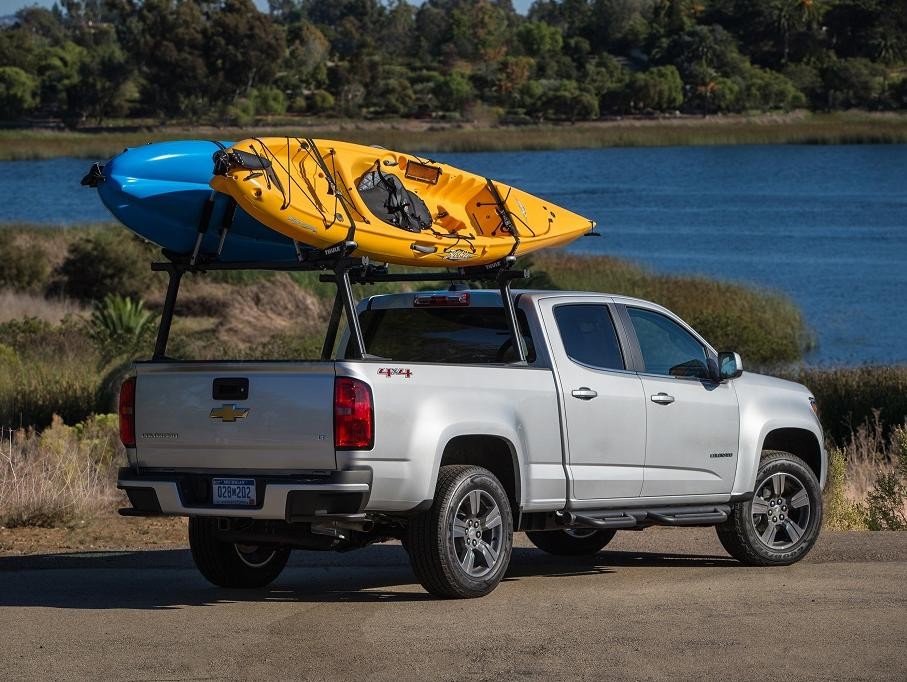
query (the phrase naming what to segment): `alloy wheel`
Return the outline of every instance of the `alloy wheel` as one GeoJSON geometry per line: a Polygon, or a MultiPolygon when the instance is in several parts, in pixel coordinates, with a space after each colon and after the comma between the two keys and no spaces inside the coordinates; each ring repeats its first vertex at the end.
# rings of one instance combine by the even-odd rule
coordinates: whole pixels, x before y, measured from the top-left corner
{"type": "Polygon", "coordinates": [[[808,528],[811,516],[811,505],[808,491],[800,479],[789,473],[779,472],[766,477],[757,487],[752,503],[752,523],[760,542],[773,550],[786,550],[797,544],[808,528]]]}
{"type": "Polygon", "coordinates": [[[451,537],[456,556],[462,570],[472,578],[483,578],[494,570],[500,558],[503,539],[503,529],[501,512],[492,496],[483,490],[474,489],[468,492],[459,503],[452,521],[451,537]]]}

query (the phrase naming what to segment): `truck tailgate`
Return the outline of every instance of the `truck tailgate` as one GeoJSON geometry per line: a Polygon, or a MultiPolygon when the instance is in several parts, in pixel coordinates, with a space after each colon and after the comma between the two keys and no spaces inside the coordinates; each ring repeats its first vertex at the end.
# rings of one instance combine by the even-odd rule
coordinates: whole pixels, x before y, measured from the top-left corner
{"type": "Polygon", "coordinates": [[[333,433],[334,364],[329,362],[257,363],[234,362],[230,363],[141,363],[137,365],[135,424],[137,465],[149,468],[238,470],[253,469],[257,471],[332,470],[336,468],[333,433]]]}

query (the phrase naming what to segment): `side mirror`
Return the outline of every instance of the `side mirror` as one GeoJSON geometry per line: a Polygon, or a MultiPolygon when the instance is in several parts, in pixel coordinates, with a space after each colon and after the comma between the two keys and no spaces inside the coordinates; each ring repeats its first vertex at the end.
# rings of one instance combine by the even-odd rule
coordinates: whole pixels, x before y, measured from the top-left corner
{"type": "Polygon", "coordinates": [[[725,351],[718,354],[719,377],[723,380],[737,378],[743,373],[743,364],[740,355],[735,352],[725,351]]]}

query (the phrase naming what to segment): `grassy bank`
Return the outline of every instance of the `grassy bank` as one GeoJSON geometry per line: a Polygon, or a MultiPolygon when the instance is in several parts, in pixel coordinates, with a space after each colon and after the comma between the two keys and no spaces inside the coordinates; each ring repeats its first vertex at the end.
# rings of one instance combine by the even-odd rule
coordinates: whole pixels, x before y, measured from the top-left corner
{"type": "Polygon", "coordinates": [[[843,112],[832,114],[799,113],[780,115],[688,117],[649,119],[624,119],[560,125],[497,126],[471,122],[455,124],[413,120],[387,121],[364,121],[300,118],[282,120],[274,124],[249,128],[222,128],[173,125],[90,130],[85,132],[42,130],[0,130],[0,160],[48,159],[63,156],[91,159],[107,159],[126,147],[173,139],[209,139],[234,140],[254,135],[307,135],[380,145],[401,151],[444,152],[531,150],[641,146],[723,145],[742,144],[816,144],[907,143],[907,115],[843,112]]]}

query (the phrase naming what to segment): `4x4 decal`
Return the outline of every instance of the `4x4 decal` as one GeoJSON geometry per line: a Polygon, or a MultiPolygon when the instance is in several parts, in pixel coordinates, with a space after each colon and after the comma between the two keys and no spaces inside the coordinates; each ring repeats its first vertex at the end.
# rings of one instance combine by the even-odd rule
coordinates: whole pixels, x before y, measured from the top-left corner
{"type": "Polygon", "coordinates": [[[411,370],[407,368],[381,368],[378,370],[378,374],[389,378],[393,376],[402,376],[406,378],[411,378],[412,374],[413,374],[411,370]]]}

